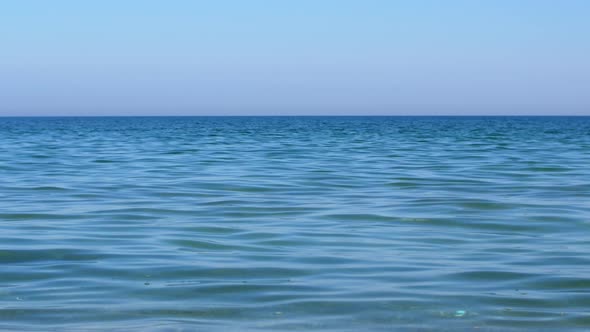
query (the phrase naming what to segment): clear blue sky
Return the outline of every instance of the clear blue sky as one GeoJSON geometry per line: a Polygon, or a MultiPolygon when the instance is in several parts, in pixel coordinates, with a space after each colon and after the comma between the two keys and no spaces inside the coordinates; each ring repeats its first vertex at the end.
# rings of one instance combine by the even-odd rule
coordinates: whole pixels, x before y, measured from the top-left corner
{"type": "Polygon", "coordinates": [[[353,0],[168,0],[94,0],[17,0],[0,3],[0,115],[156,115],[339,114],[590,114],[590,0],[353,0]]]}

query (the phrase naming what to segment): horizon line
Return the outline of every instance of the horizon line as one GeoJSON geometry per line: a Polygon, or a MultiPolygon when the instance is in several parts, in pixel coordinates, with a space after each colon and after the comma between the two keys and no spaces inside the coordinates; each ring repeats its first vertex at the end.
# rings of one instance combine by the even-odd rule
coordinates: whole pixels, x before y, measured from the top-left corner
{"type": "Polygon", "coordinates": [[[304,114],[284,114],[272,115],[268,114],[234,115],[229,114],[215,115],[190,115],[186,114],[176,115],[162,115],[158,114],[148,115],[143,115],[139,114],[133,115],[127,115],[0,115],[0,118],[74,118],[78,117],[89,118],[120,117],[118,118],[135,117],[220,117],[590,117],[590,114],[416,114],[412,115],[408,114],[370,114],[366,115],[354,114],[345,115],[339,114],[320,114],[316,115],[304,114]]]}

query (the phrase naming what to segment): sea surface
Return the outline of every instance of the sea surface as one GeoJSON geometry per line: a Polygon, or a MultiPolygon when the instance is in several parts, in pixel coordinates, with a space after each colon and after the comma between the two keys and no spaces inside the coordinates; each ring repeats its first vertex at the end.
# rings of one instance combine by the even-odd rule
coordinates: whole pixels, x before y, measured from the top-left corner
{"type": "Polygon", "coordinates": [[[590,331],[590,117],[68,117],[57,118],[0,118],[0,331],[555,331],[590,331]]]}

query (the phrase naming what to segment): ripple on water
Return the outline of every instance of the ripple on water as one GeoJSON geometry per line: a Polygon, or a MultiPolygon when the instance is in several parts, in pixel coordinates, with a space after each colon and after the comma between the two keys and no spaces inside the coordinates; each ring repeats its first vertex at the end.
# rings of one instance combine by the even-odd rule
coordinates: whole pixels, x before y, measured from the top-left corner
{"type": "Polygon", "coordinates": [[[410,331],[580,331],[590,327],[590,280],[588,272],[590,197],[590,119],[586,118],[333,117],[239,117],[139,118],[0,118],[0,172],[0,330],[109,331],[235,330],[410,331]]]}

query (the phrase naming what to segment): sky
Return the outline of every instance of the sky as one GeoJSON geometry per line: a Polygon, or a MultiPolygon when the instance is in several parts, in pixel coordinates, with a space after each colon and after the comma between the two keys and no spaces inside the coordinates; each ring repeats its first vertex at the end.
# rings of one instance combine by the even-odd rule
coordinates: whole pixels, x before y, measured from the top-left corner
{"type": "Polygon", "coordinates": [[[12,116],[45,115],[484,115],[516,114],[590,115],[590,1],[584,0],[198,0],[95,0],[19,0],[0,2],[0,115],[12,116]]]}

